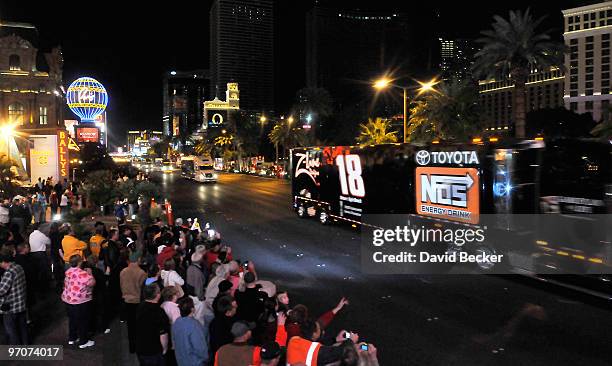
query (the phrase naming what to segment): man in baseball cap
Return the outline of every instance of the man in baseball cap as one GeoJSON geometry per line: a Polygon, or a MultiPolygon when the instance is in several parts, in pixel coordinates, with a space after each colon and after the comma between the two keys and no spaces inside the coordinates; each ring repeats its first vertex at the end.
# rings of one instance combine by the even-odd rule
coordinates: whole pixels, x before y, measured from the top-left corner
{"type": "Polygon", "coordinates": [[[277,366],[279,362],[281,353],[281,349],[277,342],[266,342],[261,346],[260,353],[261,365],[272,366],[277,366]]]}

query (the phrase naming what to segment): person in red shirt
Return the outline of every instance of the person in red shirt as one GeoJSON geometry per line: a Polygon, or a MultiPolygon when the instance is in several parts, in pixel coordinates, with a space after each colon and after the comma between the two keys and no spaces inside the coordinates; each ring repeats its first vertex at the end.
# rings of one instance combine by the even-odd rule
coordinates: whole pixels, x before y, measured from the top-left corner
{"type": "Polygon", "coordinates": [[[213,264],[220,261],[220,255],[225,252],[224,256],[222,263],[226,263],[233,260],[231,247],[227,246],[222,246],[220,239],[215,239],[206,253],[204,257],[209,270],[213,269],[212,268],[213,264]]]}
{"type": "MultiPolygon", "coordinates": [[[[288,339],[290,339],[295,336],[302,336],[300,328],[302,323],[309,318],[308,309],[305,305],[299,304],[287,312],[288,316],[286,327],[288,339]]],[[[319,317],[317,320],[322,332],[329,325],[336,315],[344,306],[349,304],[348,298],[342,297],[336,307],[326,312],[319,317]]],[[[288,302],[288,294],[287,297],[287,304],[288,302]]]]}

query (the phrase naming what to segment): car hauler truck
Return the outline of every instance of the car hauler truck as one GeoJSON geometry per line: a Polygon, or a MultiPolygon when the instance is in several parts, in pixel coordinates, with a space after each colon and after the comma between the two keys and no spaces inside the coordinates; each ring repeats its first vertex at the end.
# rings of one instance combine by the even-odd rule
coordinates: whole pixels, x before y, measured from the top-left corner
{"type": "Polygon", "coordinates": [[[183,178],[192,179],[199,182],[208,183],[216,183],[218,178],[217,174],[214,170],[213,160],[208,157],[201,157],[190,155],[192,156],[185,156],[181,158],[181,170],[183,178]]]}
{"type": "Polygon", "coordinates": [[[377,214],[401,214],[410,216],[415,222],[448,227],[455,225],[484,226],[503,234],[492,236],[499,239],[481,246],[478,250],[507,254],[514,269],[531,273],[552,273],[575,266],[596,266],[608,268],[612,262],[612,222],[609,217],[612,210],[612,144],[607,141],[587,139],[560,139],[547,141],[540,140],[476,143],[470,144],[389,144],[362,147],[350,146],[299,148],[291,150],[292,204],[298,216],[315,218],[324,224],[334,221],[342,221],[358,225],[374,225],[367,220],[377,214]],[[597,237],[575,234],[590,228],[597,229],[597,237]]]}

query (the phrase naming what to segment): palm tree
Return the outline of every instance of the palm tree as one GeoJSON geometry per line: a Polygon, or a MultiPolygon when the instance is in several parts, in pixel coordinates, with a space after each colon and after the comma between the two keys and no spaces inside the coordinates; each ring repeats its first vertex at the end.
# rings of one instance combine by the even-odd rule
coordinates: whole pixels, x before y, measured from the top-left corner
{"type": "Polygon", "coordinates": [[[12,196],[16,193],[16,189],[19,185],[17,171],[17,163],[11,159],[5,154],[0,154],[0,192],[3,196],[8,197],[12,196]]]}
{"type": "Polygon", "coordinates": [[[206,139],[200,139],[194,146],[194,152],[199,156],[206,156],[210,155],[213,148],[213,146],[209,143],[208,143],[206,139]]]}
{"type": "Polygon", "coordinates": [[[288,120],[279,120],[268,135],[270,142],[275,146],[276,150],[277,162],[279,157],[279,147],[282,147],[283,151],[283,156],[285,156],[286,150],[298,146],[305,146],[307,141],[307,137],[305,132],[302,128],[294,127],[290,124],[288,120]]]}
{"type": "Polygon", "coordinates": [[[373,145],[398,142],[397,131],[389,131],[391,126],[391,122],[385,119],[377,118],[375,120],[369,119],[368,124],[360,124],[360,134],[357,138],[357,142],[362,145],[373,145]]]}
{"type": "Polygon", "coordinates": [[[603,111],[603,120],[594,127],[590,132],[594,136],[601,138],[608,139],[612,139],[612,106],[607,106],[603,111]]]}
{"type": "Polygon", "coordinates": [[[410,122],[407,133],[409,141],[430,141],[435,138],[449,140],[464,141],[481,130],[482,124],[482,115],[478,100],[478,92],[474,84],[468,81],[452,80],[441,83],[435,93],[428,94],[415,104],[410,113],[410,122]]]}
{"type": "Polygon", "coordinates": [[[520,138],[525,138],[526,100],[525,87],[531,70],[546,70],[554,67],[563,68],[563,61],[564,45],[558,42],[553,41],[546,31],[541,33],[537,30],[544,18],[534,19],[528,8],[525,12],[517,11],[510,11],[508,20],[496,15],[492,24],[492,29],[481,32],[483,37],[476,41],[482,45],[482,49],[476,53],[473,68],[474,76],[491,78],[508,76],[514,82],[513,103],[513,119],[515,127],[515,137],[520,138]]]}

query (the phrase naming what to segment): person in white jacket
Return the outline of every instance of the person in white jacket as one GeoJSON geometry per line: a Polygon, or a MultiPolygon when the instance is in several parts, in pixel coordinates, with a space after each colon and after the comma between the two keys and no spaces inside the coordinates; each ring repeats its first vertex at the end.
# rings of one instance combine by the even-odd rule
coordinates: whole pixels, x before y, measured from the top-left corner
{"type": "Polygon", "coordinates": [[[175,270],[175,263],[173,259],[169,259],[164,262],[164,268],[161,272],[161,279],[162,277],[164,287],[171,286],[184,286],[184,280],[175,270]]]}

